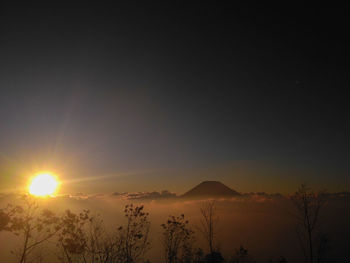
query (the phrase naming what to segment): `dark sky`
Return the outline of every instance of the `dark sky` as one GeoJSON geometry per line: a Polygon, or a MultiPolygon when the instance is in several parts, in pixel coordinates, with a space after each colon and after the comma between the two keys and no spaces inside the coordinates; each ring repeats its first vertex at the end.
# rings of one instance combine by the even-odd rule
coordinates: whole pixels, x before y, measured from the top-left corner
{"type": "Polygon", "coordinates": [[[57,171],[66,180],[100,179],[86,185],[79,183],[71,189],[94,192],[108,190],[106,185],[119,191],[166,188],[173,190],[181,190],[196,182],[206,179],[220,180],[244,190],[278,190],[279,184],[308,182],[336,189],[349,189],[349,97],[344,93],[349,84],[348,66],[349,50],[347,8],[341,7],[292,5],[284,6],[233,5],[213,4],[180,5],[171,3],[154,6],[130,4],[104,5],[97,2],[93,5],[69,5],[48,3],[40,5],[24,5],[0,4],[0,182],[4,188],[11,188],[32,172],[43,169],[57,171]]]}

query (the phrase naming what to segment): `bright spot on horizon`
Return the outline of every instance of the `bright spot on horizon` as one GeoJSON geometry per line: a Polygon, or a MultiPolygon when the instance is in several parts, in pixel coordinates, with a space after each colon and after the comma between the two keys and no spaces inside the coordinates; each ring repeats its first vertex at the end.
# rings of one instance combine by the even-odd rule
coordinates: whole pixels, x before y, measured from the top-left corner
{"type": "Polygon", "coordinates": [[[55,177],[49,173],[41,173],[34,177],[31,182],[29,186],[29,192],[30,194],[35,196],[42,197],[53,195],[57,190],[59,183],[55,177]]]}

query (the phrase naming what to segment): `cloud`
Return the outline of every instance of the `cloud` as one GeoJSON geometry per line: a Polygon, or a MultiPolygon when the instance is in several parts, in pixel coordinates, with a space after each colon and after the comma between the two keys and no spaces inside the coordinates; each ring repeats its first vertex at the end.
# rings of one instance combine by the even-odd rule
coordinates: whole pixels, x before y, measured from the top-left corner
{"type": "Polygon", "coordinates": [[[124,193],[114,193],[113,196],[118,197],[125,200],[136,200],[134,199],[150,200],[163,199],[176,198],[177,196],[176,194],[171,192],[167,190],[164,190],[160,192],[155,191],[151,192],[144,192],[124,193]]]}
{"type": "MultiPolygon", "coordinates": [[[[291,214],[295,209],[287,196],[283,196],[279,194],[269,194],[262,192],[243,193],[240,197],[224,198],[218,199],[216,203],[217,211],[219,217],[218,238],[222,244],[223,255],[232,255],[232,248],[237,248],[242,244],[246,246],[257,255],[262,255],[260,261],[264,262],[272,255],[278,253],[284,255],[293,262],[299,262],[299,259],[292,260],[298,247],[295,241],[295,233],[294,229],[295,219],[291,214]],[[276,248],[277,241],[284,245],[284,249],[276,248]],[[261,246],[262,237],[265,245],[261,246]]],[[[169,215],[179,215],[184,214],[194,229],[201,221],[200,207],[209,199],[191,200],[180,198],[174,193],[167,191],[155,192],[118,193],[99,195],[88,195],[81,193],[70,195],[61,195],[55,198],[38,199],[41,208],[47,208],[54,211],[57,215],[61,215],[65,209],[69,209],[77,214],[84,209],[90,210],[93,215],[101,215],[106,225],[106,229],[112,233],[119,226],[125,223],[125,217],[123,213],[125,205],[132,203],[145,206],[145,211],[149,212],[152,225],[151,235],[152,243],[152,248],[148,255],[152,262],[158,262],[160,242],[160,225],[166,221],[169,215]]],[[[345,245],[337,249],[336,253],[346,253],[346,242],[341,239],[350,235],[347,226],[350,218],[349,214],[350,192],[329,194],[329,201],[322,211],[326,230],[337,242],[345,245]]],[[[5,207],[7,203],[16,203],[21,201],[18,194],[0,194],[0,209],[5,207]]],[[[205,247],[199,232],[198,233],[198,246],[205,247]]],[[[0,254],[9,253],[5,247],[0,247],[0,254]]]]}

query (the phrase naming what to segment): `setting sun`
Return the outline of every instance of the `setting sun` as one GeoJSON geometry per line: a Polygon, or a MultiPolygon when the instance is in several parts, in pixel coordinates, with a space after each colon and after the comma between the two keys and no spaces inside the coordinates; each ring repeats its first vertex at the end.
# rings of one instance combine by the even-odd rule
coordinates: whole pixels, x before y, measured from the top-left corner
{"type": "Polygon", "coordinates": [[[58,187],[59,183],[56,178],[52,175],[48,173],[41,173],[43,174],[39,174],[33,178],[29,186],[29,193],[36,196],[42,197],[52,195],[56,192],[58,187]]]}

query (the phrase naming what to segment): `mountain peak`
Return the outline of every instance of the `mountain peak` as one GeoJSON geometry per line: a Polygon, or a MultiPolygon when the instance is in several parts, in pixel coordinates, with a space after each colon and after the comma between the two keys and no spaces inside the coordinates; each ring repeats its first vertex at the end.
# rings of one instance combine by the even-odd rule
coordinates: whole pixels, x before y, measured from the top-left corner
{"type": "Polygon", "coordinates": [[[220,182],[218,181],[204,181],[199,184],[184,194],[183,193],[182,197],[189,198],[193,198],[212,197],[227,197],[240,195],[239,193],[220,182]]]}

